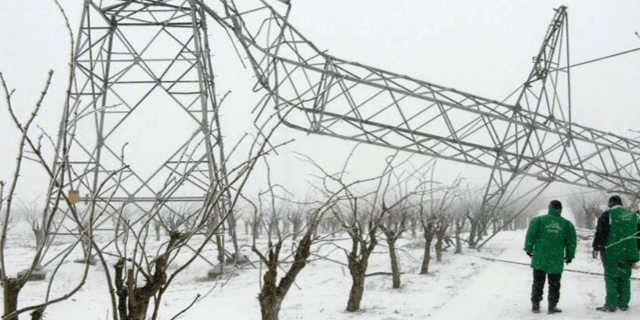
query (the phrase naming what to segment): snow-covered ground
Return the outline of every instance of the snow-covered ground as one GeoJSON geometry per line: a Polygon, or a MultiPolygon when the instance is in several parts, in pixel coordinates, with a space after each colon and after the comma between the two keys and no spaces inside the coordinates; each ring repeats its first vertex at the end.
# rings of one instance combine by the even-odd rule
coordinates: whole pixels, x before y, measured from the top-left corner
{"type": "MultiPolygon", "coordinates": [[[[390,320],[397,319],[537,319],[546,318],[569,319],[630,319],[640,317],[640,300],[636,297],[640,289],[640,281],[632,281],[633,296],[629,311],[607,314],[594,310],[604,302],[604,282],[603,277],[564,271],[559,306],[565,312],[553,315],[546,315],[546,287],[541,314],[532,314],[530,310],[530,295],[532,272],[530,266],[487,260],[482,257],[529,263],[529,258],[523,253],[524,231],[500,232],[480,252],[466,248],[462,255],[454,255],[452,248],[445,252],[443,262],[432,261],[430,275],[418,275],[424,246],[419,238],[412,238],[408,233],[399,242],[401,249],[399,253],[403,273],[401,289],[391,289],[391,277],[384,275],[367,277],[365,294],[359,312],[351,313],[345,311],[351,281],[347,267],[327,260],[314,260],[302,271],[283,304],[279,319],[336,319],[390,320]]],[[[166,294],[160,309],[161,319],[169,319],[186,307],[199,295],[205,296],[179,319],[260,319],[259,305],[256,298],[259,290],[260,269],[250,267],[241,271],[227,282],[203,281],[209,266],[199,259],[179,277],[166,294]]],[[[49,307],[46,313],[46,319],[109,319],[111,313],[110,302],[101,266],[91,267],[86,285],[68,301],[49,307]]],[[[34,250],[28,232],[19,232],[9,239],[8,269],[22,269],[27,255],[34,250]]],[[[55,297],[65,292],[77,282],[76,278],[83,271],[83,265],[67,261],[58,272],[51,296],[55,297]]],[[[567,269],[594,272],[602,272],[601,262],[591,258],[590,242],[579,241],[577,257],[567,269]]],[[[29,282],[22,292],[19,304],[25,306],[41,302],[47,282],[29,282]]],[[[389,258],[382,240],[371,258],[368,273],[390,271],[389,258]]],[[[321,247],[318,253],[340,262],[346,262],[344,254],[329,244],[321,247]]],[[[350,241],[338,235],[333,242],[346,248],[350,241]]],[[[214,259],[214,252],[210,249],[208,256],[214,259]]],[[[48,278],[52,275],[49,267],[48,278]]]]}

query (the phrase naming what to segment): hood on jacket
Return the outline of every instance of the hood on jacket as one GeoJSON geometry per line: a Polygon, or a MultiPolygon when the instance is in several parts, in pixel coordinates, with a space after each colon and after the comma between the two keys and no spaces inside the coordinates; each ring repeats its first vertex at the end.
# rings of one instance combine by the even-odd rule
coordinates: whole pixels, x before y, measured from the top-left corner
{"type": "Polygon", "coordinates": [[[549,209],[548,214],[554,216],[560,217],[561,215],[561,211],[563,210],[559,209],[555,209],[551,208],[553,209],[549,209]]]}

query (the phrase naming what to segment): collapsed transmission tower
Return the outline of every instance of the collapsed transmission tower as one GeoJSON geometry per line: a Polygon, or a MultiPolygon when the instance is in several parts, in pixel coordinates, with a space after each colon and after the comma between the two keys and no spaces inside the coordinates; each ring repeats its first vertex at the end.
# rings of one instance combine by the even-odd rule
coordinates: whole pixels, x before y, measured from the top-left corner
{"type": "MultiPolygon", "coordinates": [[[[291,4],[286,0],[201,1],[112,0],[108,1],[86,1],[74,64],[75,84],[72,94],[72,111],[82,120],[74,123],[79,132],[85,126],[93,130],[94,136],[71,137],[76,147],[69,162],[80,178],[68,182],[63,189],[80,189],[89,197],[106,198],[110,190],[121,189],[113,199],[138,205],[143,202],[158,203],[175,180],[188,179],[191,188],[204,195],[212,184],[221,192],[224,179],[224,159],[207,38],[205,13],[233,34],[245,53],[258,80],[257,88],[266,91],[263,105],[274,106],[285,125],[297,130],[436,157],[492,169],[483,202],[484,211],[491,215],[506,200],[504,196],[515,181],[526,176],[536,178],[546,186],[553,181],[599,189],[637,192],[640,188],[637,160],[640,156],[640,142],[573,123],[571,118],[570,79],[566,6],[556,9],[530,73],[515,93],[503,101],[489,99],[395,73],[334,57],[320,50],[288,22],[291,4]],[[113,179],[102,194],[96,195],[98,181],[110,171],[124,165],[123,153],[114,148],[126,140],[116,138],[121,126],[146,103],[155,106],[169,104],[189,115],[195,128],[180,148],[149,176],[141,176],[131,167],[117,180],[113,179]]],[[[202,197],[192,194],[171,200],[196,201],[202,197]]]]}
{"type": "MultiPolygon", "coordinates": [[[[85,1],[82,13],[81,27],[74,51],[73,81],[69,112],[63,119],[74,119],[64,131],[72,133],[67,138],[73,150],[68,159],[69,177],[75,177],[61,186],[65,194],[72,189],[81,194],[81,201],[95,201],[97,206],[106,213],[92,224],[97,231],[111,228],[110,221],[118,216],[118,208],[125,204],[145,213],[159,206],[173,214],[194,215],[198,212],[180,212],[180,207],[189,202],[200,202],[208,195],[216,194],[224,201],[217,201],[216,216],[222,219],[226,213],[229,198],[226,179],[225,161],[207,32],[205,13],[192,1],[112,1],[85,1]],[[151,124],[158,116],[170,120],[169,127],[156,128],[159,137],[164,131],[184,139],[158,167],[149,168],[146,157],[155,157],[157,153],[145,153],[156,141],[143,141],[135,136],[152,128],[151,124]],[[110,175],[113,171],[125,167],[118,175],[110,175]]],[[[236,253],[238,248],[235,236],[233,214],[228,223],[236,253]]],[[[168,147],[163,143],[152,147],[164,150],[168,147]]],[[[145,220],[144,215],[129,224],[145,220]]],[[[79,237],[82,230],[76,230],[75,235],[79,237]]],[[[60,165],[63,159],[57,159],[56,165],[60,165]]]]}
{"type": "Polygon", "coordinates": [[[387,147],[492,169],[481,210],[490,215],[507,200],[503,196],[514,182],[528,175],[544,183],[536,188],[539,194],[553,181],[610,191],[637,193],[640,189],[640,171],[637,161],[640,156],[640,142],[573,123],[571,118],[570,67],[568,44],[567,8],[562,6],[557,9],[545,35],[539,53],[534,57],[532,70],[517,91],[504,101],[489,99],[395,73],[334,57],[319,49],[289,23],[290,1],[219,1],[214,8],[196,0],[220,24],[232,31],[248,56],[260,86],[267,91],[263,104],[275,106],[287,126],[306,132],[387,147]]]}

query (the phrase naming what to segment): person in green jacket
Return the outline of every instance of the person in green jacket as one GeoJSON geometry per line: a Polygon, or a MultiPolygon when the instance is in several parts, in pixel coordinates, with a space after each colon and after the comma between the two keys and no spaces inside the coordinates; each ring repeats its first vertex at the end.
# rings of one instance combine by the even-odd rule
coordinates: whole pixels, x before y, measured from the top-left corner
{"type": "Polygon", "coordinates": [[[570,263],[575,257],[577,238],[575,228],[571,222],[561,217],[562,205],[560,201],[552,200],[549,204],[548,214],[532,219],[527,232],[524,249],[528,255],[532,258],[531,265],[533,269],[533,280],[531,300],[533,313],[539,313],[545,280],[548,276],[549,281],[548,304],[548,314],[563,312],[557,306],[560,295],[560,285],[561,275],[564,269],[563,262],[570,263]]]}
{"type": "Polygon", "coordinates": [[[608,204],[609,209],[602,214],[598,220],[593,245],[594,251],[600,252],[605,271],[606,295],[606,305],[595,309],[607,312],[613,312],[617,309],[624,311],[628,310],[631,293],[631,284],[630,279],[632,271],[632,264],[640,260],[640,240],[638,236],[640,229],[638,216],[632,211],[622,207],[622,201],[619,196],[615,195],[610,197],[608,204]]]}

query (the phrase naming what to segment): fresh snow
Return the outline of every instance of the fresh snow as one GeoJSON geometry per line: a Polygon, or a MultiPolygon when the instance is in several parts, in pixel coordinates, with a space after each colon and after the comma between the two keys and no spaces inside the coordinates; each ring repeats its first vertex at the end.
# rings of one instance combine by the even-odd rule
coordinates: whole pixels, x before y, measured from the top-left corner
{"type": "MultiPolygon", "coordinates": [[[[366,277],[366,288],[360,311],[351,313],[345,311],[351,281],[347,267],[325,259],[317,259],[309,263],[302,271],[283,303],[279,319],[303,319],[307,320],[334,319],[392,320],[397,319],[519,319],[630,319],[640,317],[640,301],[635,295],[640,289],[640,281],[632,281],[633,294],[629,312],[604,313],[594,310],[604,302],[604,280],[602,276],[568,272],[563,274],[559,307],[564,313],[552,315],[546,314],[546,285],[541,314],[531,314],[529,299],[533,273],[529,266],[488,260],[481,257],[528,263],[530,258],[522,251],[525,231],[502,231],[479,251],[466,248],[462,255],[454,255],[452,247],[445,251],[443,262],[436,262],[434,252],[429,275],[418,275],[424,246],[419,234],[415,239],[407,232],[398,242],[402,272],[402,288],[392,290],[390,275],[366,277]]],[[[205,297],[178,319],[261,319],[257,297],[261,275],[258,262],[240,271],[228,281],[211,282],[202,280],[211,266],[199,259],[178,277],[165,295],[160,308],[161,319],[169,319],[189,305],[199,294],[205,297]]],[[[90,267],[88,280],[83,289],[67,301],[47,308],[46,319],[111,319],[111,307],[102,266],[90,267]]],[[[33,250],[33,239],[27,228],[19,226],[20,231],[8,238],[7,267],[11,275],[24,268],[33,250]]],[[[81,254],[76,250],[69,261],[64,263],[58,272],[52,290],[51,298],[67,292],[76,283],[83,270],[83,265],[71,262],[81,254]]],[[[601,261],[591,258],[590,240],[579,240],[577,257],[567,269],[602,273],[601,261]]],[[[329,242],[348,248],[351,241],[341,235],[326,237],[316,253],[342,263],[347,262],[344,253],[329,242]]],[[[19,303],[21,307],[41,302],[48,282],[29,282],[22,292],[19,303]]],[[[388,254],[382,237],[371,258],[368,273],[390,271],[388,254]]],[[[57,238],[54,248],[63,246],[62,242],[71,241],[67,238],[57,238]]],[[[205,255],[211,261],[216,254],[211,248],[205,255]]],[[[47,280],[51,277],[52,267],[48,266],[47,280]]],[[[247,243],[248,237],[242,236],[239,241],[247,243]]],[[[266,237],[262,236],[259,243],[264,246],[266,237]]],[[[249,250],[244,247],[243,252],[249,255],[249,250]]],[[[29,318],[24,313],[22,319],[29,318]]]]}

